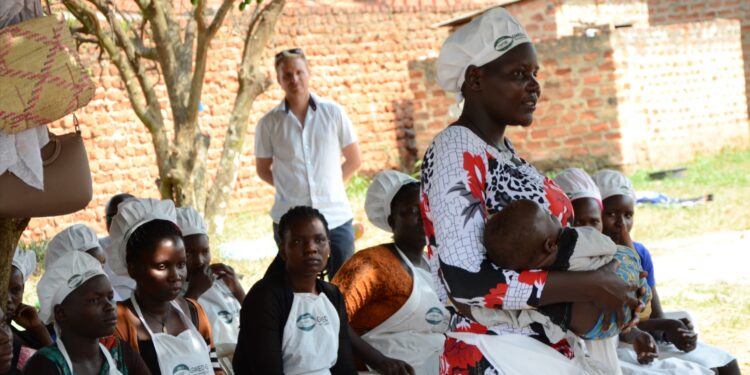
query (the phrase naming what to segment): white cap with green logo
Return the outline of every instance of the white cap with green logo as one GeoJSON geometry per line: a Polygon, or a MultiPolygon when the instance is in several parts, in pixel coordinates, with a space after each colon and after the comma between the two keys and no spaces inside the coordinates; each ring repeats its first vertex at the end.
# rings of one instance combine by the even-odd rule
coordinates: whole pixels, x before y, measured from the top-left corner
{"type": "Polygon", "coordinates": [[[448,92],[459,93],[464,82],[466,68],[472,65],[479,67],[488,63],[498,58],[519,44],[531,43],[531,40],[523,27],[508,11],[501,7],[491,9],[450,35],[442,46],[437,62],[437,80],[441,87],[448,92]]]}
{"type": "Polygon", "coordinates": [[[62,303],[68,295],[92,278],[99,275],[105,275],[100,262],[95,258],[87,253],[78,251],[74,251],[67,255],[56,260],[46,268],[44,273],[37,286],[37,291],[39,298],[40,308],[39,317],[46,324],[51,323],[54,319],[54,306],[62,303]]]}

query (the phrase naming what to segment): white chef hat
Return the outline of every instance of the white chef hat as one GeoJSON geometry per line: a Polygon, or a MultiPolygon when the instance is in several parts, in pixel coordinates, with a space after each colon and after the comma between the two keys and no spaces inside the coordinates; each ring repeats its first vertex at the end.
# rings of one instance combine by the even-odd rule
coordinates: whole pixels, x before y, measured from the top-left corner
{"type": "Polygon", "coordinates": [[[563,171],[554,178],[554,180],[560,188],[561,188],[571,201],[581,198],[592,198],[598,201],[601,207],[601,194],[597,186],[590,176],[583,170],[579,168],[568,168],[563,171]]]}
{"type": "Polygon", "coordinates": [[[12,260],[12,266],[18,269],[22,274],[24,283],[27,281],[31,274],[35,271],[37,263],[36,260],[36,254],[31,250],[24,250],[17,246],[12,260]]]}
{"type": "Polygon", "coordinates": [[[176,212],[174,204],[171,200],[145,199],[130,199],[123,202],[118,205],[118,214],[113,218],[110,230],[110,237],[113,241],[107,249],[108,263],[114,274],[121,276],[128,276],[126,257],[126,248],[128,240],[135,230],[144,224],[154,220],[166,220],[176,224],[176,212]]]}
{"type": "Polygon", "coordinates": [[[54,319],[54,306],[62,303],[67,296],[88,280],[99,275],[105,275],[100,262],[97,259],[85,252],[76,251],[57,259],[48,266],[37,286],[37,290],[40,306],[39,318],[46,324],[51,323],[54,319]]]}
{"type": "Polygon", "coordinates": [[[375,226],[391,233],[392,229],[388,223],[388,218],[391,213],[391,202],[402,186],[412,183],[418,183],[418,181],[410,176],[394,170],[386,170],[377,174],[368,188],[365,203],[365,211],[368,218],[375,226]]]}
{"type": "Polygon", "coordinates": [[[497,7],[489,10],[466,25],[458,29],[447,38],[442,47],[437,62],[437,81],[446,92],[459,93],[464,82],[466,69],[471,65],[480,67],[498,58],[516,46],[525,43],[531,43],[531,40],[523,27],[508,11],[501,7],[497,7]]]}
{"type": "Polygon", "coordinates": [[[613,170],[605,169],[599,171],[592,175],[592,178],[601,192],[602,198],[603,200],[615,195],[626,195],[635,200],[636,198],[635,192],[631,182],[627,177],[620,172],[613,170]]]}
{"type": "Polygon", "coordinates": [[[181,230],[184,237],[196,234],[208,234],[206,224],[201,215],[197,210],[192,207],[180,207],[176,209],[176,217],[177,223],[181,230]]]}
{"type": "Polygon", "coordinates": [[[78,251],[86,251],[93,248],[99,248],[100,245],[95,231],[84,224],[74,224],[54,236],[48,245],[45,255],[44,263],[46,268],[59,258],[64,256],[71,252],[78,251]]]}

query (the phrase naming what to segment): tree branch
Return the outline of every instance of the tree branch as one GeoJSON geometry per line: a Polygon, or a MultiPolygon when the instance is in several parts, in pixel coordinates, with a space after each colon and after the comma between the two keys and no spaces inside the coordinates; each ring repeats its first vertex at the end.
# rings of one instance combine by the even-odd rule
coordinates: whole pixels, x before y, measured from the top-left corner
{"type": "Polygon", "coordinates": [[[235,0],[224,0],[216,14],[210,26],[206,29],[204,13],[205,9],[205,0],[198,0],[194,16],[197,23],[198,33],[197,51],[195,57],[195,67],[190,89],[190,95],[187,107],[188,119],[187,124],[191,127],[197,125],[196,118],[200,101],[208,61],[207,54],[210,47],[210,44],[224,21],[235,0]]]}
{"type": "MultiPolygon", "coordinates": [[[[90,33],[96,36],[98,43],[107,53],[111,61],[117,67],[126,88],[131,105],[135,113],[151,133],[160,172],[166,173],[168,169],[169,141],[165,132],[159,103],[153,87],[141,64],[134,66],[130,58],[123,55],[117,47],[116,43],[103,28],[98,18],[95,10],[91,8],[81,0],[62,0],[63,3],[90,33]]],[[[117,33],[119,26],[115,25],[109,25],[117,33]]],[[[109,9],[105,5],[104,9],[109,9]]]]}
{"type": "Polygon", "coordinates": [[[217,232],[218,215],[225,210],[235,186],[239,167],[239,160],[244,144],[250,111],[255,98],[263,92],[270,85],[271,81],[258,67],[261,56],[273,33],[277,22],[285,5],[286,0],[273,0],[257,14],[248,27],[246,35],[242,61],[239,73],[239,89],[230,118],[215,180],[207,199],[205,214],[211,233],[217,232]]]}

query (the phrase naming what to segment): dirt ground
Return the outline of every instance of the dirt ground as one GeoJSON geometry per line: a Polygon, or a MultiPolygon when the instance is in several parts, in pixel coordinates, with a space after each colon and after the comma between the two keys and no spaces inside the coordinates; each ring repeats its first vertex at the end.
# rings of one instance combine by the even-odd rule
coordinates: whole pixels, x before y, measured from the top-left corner
{"type": "Polygon", "coordinates": [[[695,317],[700,339],[729,351],[737,357],[744,373],[750,373],[750,273],[747,268],[750,263],[750,231],[733,231],[710,233],[695,237],[658,241],[646,245],[652,254],[658,291],[662,300],[665,310],[688,310],[695,317]]]}

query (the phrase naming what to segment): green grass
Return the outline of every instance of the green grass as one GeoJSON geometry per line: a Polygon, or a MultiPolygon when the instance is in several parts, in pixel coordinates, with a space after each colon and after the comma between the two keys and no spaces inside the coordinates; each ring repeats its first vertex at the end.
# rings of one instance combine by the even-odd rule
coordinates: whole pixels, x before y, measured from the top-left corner
{"type": "Polygon", "coordinates": [[[750,323],[747,318],[750,314],[750,288],[746,285],[719,282],[711,284],[698,284],[664,285],[659,287],[659,293],[666,311],[679,310],[686,310],[690,312],[696,322],[700,340],[727,350],[737,357],[743,372],[747,373],[750,369],[750,323]]]}
{"type": "Polygon", "coordinates": [[[700,157],[685,165],[688,169],[685,178],[671,178],[663,180],[649,180],[647,170],[637,171],[631,178],[637,190],[649,190],[661,192],[673,197],[687,198],[710,194],[714,194],[714,201],[693,207],[665,207],[639,206],[636,210],[634,232],[634,238],[642,242],[648,242],[664,239],[688,237],[710,232],[750,229],[750,204],[747,199],[750,195],[750,149],[739,151],[726,151],[714,156],[700,157]]]}

